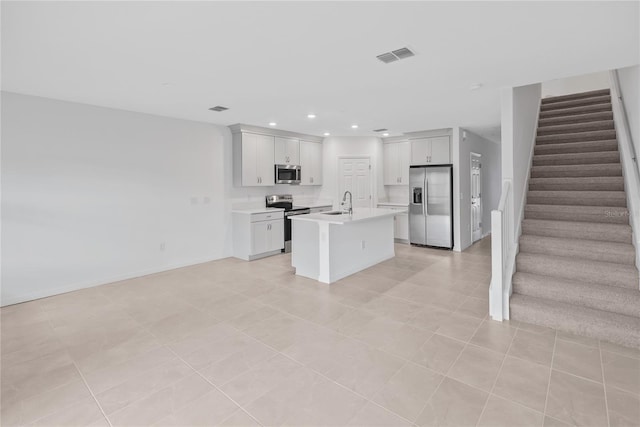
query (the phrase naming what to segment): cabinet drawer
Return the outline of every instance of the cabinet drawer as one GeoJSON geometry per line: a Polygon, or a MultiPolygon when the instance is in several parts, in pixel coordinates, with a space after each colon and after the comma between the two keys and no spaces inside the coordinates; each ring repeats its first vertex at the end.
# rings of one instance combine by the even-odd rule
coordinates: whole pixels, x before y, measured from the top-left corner
{"type": "Polygon", "coordinates": [[[271,220],[277,219],[284,218],[284,212],[282,211],[276,211],[272,212],[256,213],[250,215],[250,222],[268,221],[271,220]]]}

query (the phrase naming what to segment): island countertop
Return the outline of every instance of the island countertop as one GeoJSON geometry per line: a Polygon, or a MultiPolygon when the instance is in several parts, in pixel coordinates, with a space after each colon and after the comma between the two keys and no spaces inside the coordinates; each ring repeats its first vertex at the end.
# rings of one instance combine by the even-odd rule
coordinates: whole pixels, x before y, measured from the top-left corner
{"type": "Polygon", "coordinates": [[[364,221],[368,220],[396,215],[403,212],[403,211],[395,209],[373,208],[354,208],[352,216],[348,214],[334,215],[329,215],[326,213],[321,213],[302,215],[298,215],[290,217],[291,220],[296,221],[306,221],[322,223],[339,224],[339,225],[364,221]]]}

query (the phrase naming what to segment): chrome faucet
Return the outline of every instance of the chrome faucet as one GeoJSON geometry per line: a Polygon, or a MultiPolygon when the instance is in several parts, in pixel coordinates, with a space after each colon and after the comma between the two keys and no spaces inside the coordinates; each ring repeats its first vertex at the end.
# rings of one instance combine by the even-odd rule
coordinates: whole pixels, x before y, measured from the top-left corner
{"type": "Polygon", "coordinates": [[[352,193],[349,191],[345,191],[341,205],[343,206],[343,214],[344,212],[344,207],[346,203],[347,193],[349,196],[349,206],[348,211],[347,209],[349,215],[352,216],[353,212],[352,201],[352,193]]]}

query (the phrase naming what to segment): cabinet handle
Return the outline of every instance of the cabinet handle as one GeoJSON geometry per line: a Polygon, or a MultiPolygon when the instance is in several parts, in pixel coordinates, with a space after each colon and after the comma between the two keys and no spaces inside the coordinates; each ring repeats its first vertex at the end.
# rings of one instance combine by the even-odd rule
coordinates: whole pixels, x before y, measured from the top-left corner
{"type": "Polygon", "coordinates": [[[260,183],[260,179],[261,178],[257,177],[257,183],[260,183]]]}
{"type": "Polygon", "coordinates": [[[312,184],[314,180],[313,177],[310,177],[310,181],[312,184]]]}

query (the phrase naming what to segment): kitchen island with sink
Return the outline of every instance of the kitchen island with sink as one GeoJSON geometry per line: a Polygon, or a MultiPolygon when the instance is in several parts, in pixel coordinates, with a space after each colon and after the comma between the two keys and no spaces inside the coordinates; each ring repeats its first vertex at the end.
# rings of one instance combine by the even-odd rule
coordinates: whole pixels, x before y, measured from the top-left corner
{"type": "Polygon", "coordinates": [[[352,214],[336,211],[297,216],[292,218],[292,265],[296,270],[296,274],[325,283],[332,283],[395,256],[394,247],[394,216],[398,214],[398,210],[374,208],[356,208],[352,214]]]}

